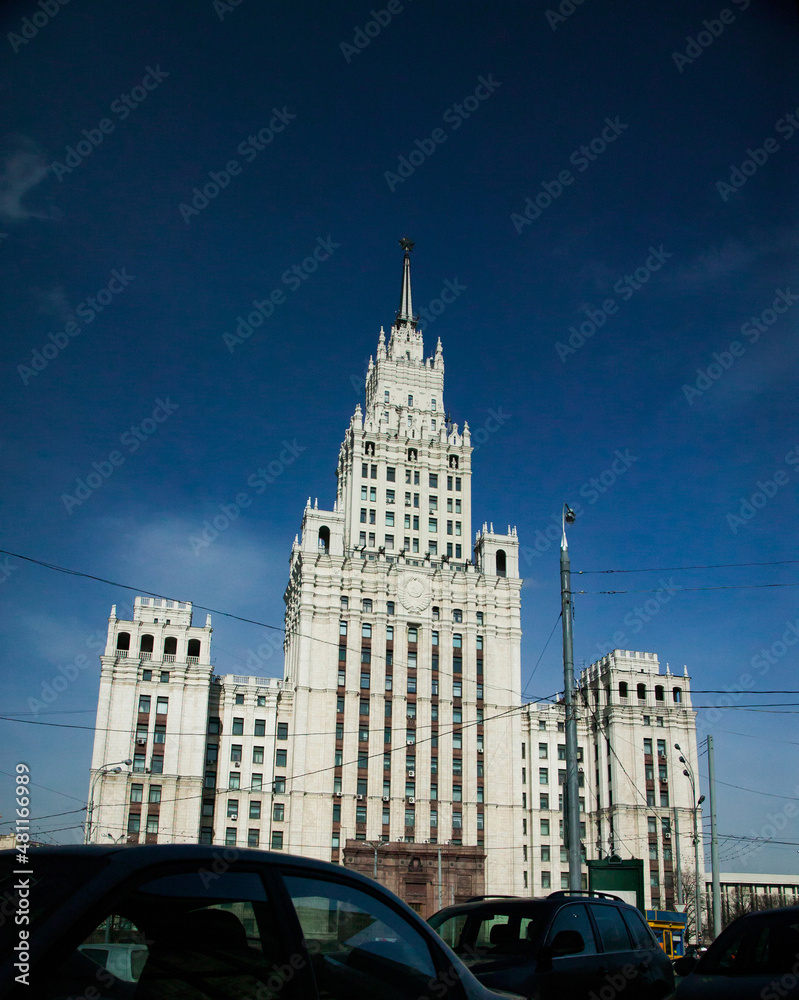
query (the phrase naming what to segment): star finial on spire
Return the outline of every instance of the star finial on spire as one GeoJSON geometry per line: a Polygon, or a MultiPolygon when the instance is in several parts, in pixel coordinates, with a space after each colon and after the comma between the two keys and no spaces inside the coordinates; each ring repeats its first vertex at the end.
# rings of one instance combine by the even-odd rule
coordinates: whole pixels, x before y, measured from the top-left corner
{"type": "Polygon", "coordinates": [[[416,321],[413,315],[410,274],[410,254],[416,244],[407,237],[403,237],[399,241],[400,245],[404,251],[403,275],[400,306],[397,315],[397,323],[409,324],[415,330],[416,321]]]}

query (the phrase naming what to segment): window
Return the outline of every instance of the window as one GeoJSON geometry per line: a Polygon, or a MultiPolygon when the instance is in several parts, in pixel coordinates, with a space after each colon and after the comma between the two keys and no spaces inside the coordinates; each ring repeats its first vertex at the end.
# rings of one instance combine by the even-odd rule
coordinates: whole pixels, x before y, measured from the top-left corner
{"type": "Polygon", "coordinates": [[[138,710],[139,714],[149,714],[151,705],[151,700],[150,696],[144,695],[140,695],[139,699],[138,710]]]}
{"type": "Polygon", "coordinates": [[[653,743],[651,738],[644,738],[643,742],[644,746],[644,753],[651,756],[653,752],[653,743]]]}
{"type": "Polygon", "coordinates": [[[232,735],[243,735],[243,730],[244,722],[243,718],[238,717],[234,717],[232,725],[232,735]]]}
{"type": "Polygon", "coordinates": [[[360,508],[360,523],[366,523],[367,517],[367,508],[360,508]]]}
{"type": "Polygon", "coordinates": [[[156,704],[156,715],[166,715],[168,712],[168,697],[158,697],[156,704]]]}
{"type": "Polygon", "coordinates": [[[253,746],[252,762],[258,764],[262,764],[264,761],[264,746],[253,746]]]}
{"type": "Polygon", "coordinates": [[[233,827],[227,827],[225,834],[225,846],[236,846],[236,829],[233,827]]]}
{"type": "Polygon", "coordinates": [[[549,781],[548,768],[539,768],[539,784],[548,784],[549,781]]]}
{"type": "Polygon", "coordinates": [[[142,669],[142,681],[152,681],[152,669],[142,669]]]}
{"type": "Polygon", "coordinates": [[[437,510],[437,496],[431,495],[429,498],[429,510],[433,511],[437,510]]]}
{"type": "Polygon", "coordinates": [[[676,686],[673,690],[673,699],[674,703],[678,704],[682,702],[682,689],[676,686]]]}
{"type": "MultiPolygon", "coordinates": [[[[462,635],[456,632],[453,636],[453,648],[462,648],[462,635]]],[[[456,608],[453,612],[453,620],[457,622],[462,621],[462,611],[456,608]]]]}
{"type": "Polygon", "coordinates": [[[549,819],[540,819],[540,828],[541,836],[550,837],[550,823],[549,819]]]}
{"type": "MultiPolygon", "coordinates": [[[[288,738],[288,723],[277,723],[277,739],[284,740],[288,738]]],[[[257,731],[255,735],[259,735],[257,731]]],[[[257,722],[256,725],[257,728],[257,722]]]]}
{"type": "Polygon", "coordinates": [[[140,831],[140,814],[131,814],[128,819],[128,826],[127,830],[128,834],[138,834],[140,831]]]}
{"type": "Polygon", "coordinates": [[[447,535],[452,535],[453,533],[453,523],[451,520],[447,520],[447,524],[446,531],[447,535]]]}
{"type": "Polygon", "coordinates": [[[371,638],[372,634],[372,627],[371,623],[362,623],[362,638],[371,638]]]}
{"type": "Polygon", "coordinates": [[[275,755],[275,767],[287,767],[287,749],[277,749],[275,755]]]}
{"type": "Polygon", "coordinates": [[[261,791],[263,782],[263,777],[262,773],[253,773],[251,780],[251,791],[261,791]]]}
{"type": "Polygon", "coordinates": [[[462,698],[462,681],[453,681],[453,698],[462,698]]]}
{"type": "Polygon", "coordinates": [[[396,471],[395,467],[387,467],[386,471],[386,475],[387,481],[391,482],[395,482],[396,476],[396,471]]]}
{"type": "Polygon", "coordinates": [[[166,728],[164,724],[156,724],[154,728],[154,744],[165,744],[166,728]]]}
{"type": "Polygon", "coordinates": [[[273,785],[274,793],[277,794],[281,794],[285,793],[286,789],[286,780],[284,776],[280,776],[275,778],[273,785]]]}
{"type": "Polygon", "coordinates": [[[250,829],[248,831],[247,846],[253,848],[259,846],[259,831],[256,829],[250,829]]]}
{"type": "Polygon", "coordinates": [[[312,952],[332,940],[337,946],[336,956],[341,962],[339,969],[344,970],[341,982],[337,978],[335,992],[320,988],[320,992],[338,996],[388,996],[410,1000],[425,992],[426,984],[437,975],[430,949],[424,938],[409,921],[377,898],[356,887],[323,879],[289,875],[285,880],[304,935],[309,942],[312,952]],[[369,957],[368,971],[351,972],[345,970],[362,969],[357,952],[369,957]],[[395,942],[389,949],[380,942],[395,942]],[[382,957],[391,954],[391,961],[382,957]]]}
{"type": "Polygon", "coordinates": [[[250,802],[249,807],[249,819],[261,819],[261,803],[258,799],[250,802]]]}
{"type": "Polygon", "coordinates": [[[370,478],[375,479],[377,479],[377,466],[376,464],[372,464],[370,468],[370,478]]]}
{"type": "Polygon", "coordinates": [[[231,745],[230,761],[235,762],[241,762],[242,758],[242,745],[231,745]]]}
{"type": "Polygon", "coordinates": [[[169,683],[169,671],[160,671],[160,675],[159,680],[162,683],[169,683]]]}
{"type": "Polygon", "coordinates": [[[544,743],[539,743],[539,759],[547,759],[548,755],[548,745],[544,743]]]}
{"type": "Polygon", "coordinates": [[[539,799],[539,808],[544,811],[549,810],[549,793],[541,793],[539,799]]]}
{"type": "Polygon", "coordinates": [[[141,803],[143,800],[143,784],[131,784],[130,801],[132,803],[141,803]]]}
{"type": "MultiPolygon", "coordinates": [[[[263,695],[258,695],[256,701],[258,707],[265,707],[266,703],[266,697],[263,695]]],[[[346,607],[347,598],[342,598],[342,607],[346,607]]]]}

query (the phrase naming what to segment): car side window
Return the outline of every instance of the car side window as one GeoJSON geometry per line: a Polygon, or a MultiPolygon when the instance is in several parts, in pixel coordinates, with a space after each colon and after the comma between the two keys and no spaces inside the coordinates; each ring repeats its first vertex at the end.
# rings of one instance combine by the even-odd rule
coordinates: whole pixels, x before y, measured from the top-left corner
{"type": "Polygon", "coordinates": [[[53,977],[58,989],[40,994],[46,997],[73,995],[92,996],[91,989],[108,998],[138,996],[149,999],[179,997],[183,1000],[235,1000],[242,996],[256,996],[263,1000],[287,997],[287,979],[275,973],[286,964],[287,957],[279,935],[277,923],[260,876],[253,872],[200,872],[194,871],[157,878],[131,888],[109,902],[105,918],[92,930],[53,977]]]}
{"type": "MultiPolygon", "coordinates": [[[[400,914],[375,897],[358,887],[333,880],[285,873],[284,880],[300,923],[311,958],[319,995],[327,1000],[369,1000],[373,997],[383,1000],[414,1000],[429,993],[435,983],[437,972],[429,945],[423,934],[400,914]]],[[[447,995],[446,985],[437,995],[447,995]]]]}
{"type": "Polygon", "coordinates": [[[631,948],[631,943],[623,920],[620,912],[614,905],[597,905],[591,910],[598,927],[604,952],[629,951],[631,948]]]}
{"type": "MultiPolygon", "coordinates": [[[[722,972],[727,975],[778,974],[791,971],[799,958],[799,924],[794,917],[789,920],[761,919],[754,921],[742,921],[740,925],[731,929],[726,938],[720,938],[707,963],[707,973],[722,972]]],[[[706,973],[704,964],[701,972],[706,973]]]]}
{"type": "Polygon", "coordinates": [[[551,946],[557,935],[563,931],[577,931],[581,936],[584,943],[584,949],[578,954],[585,955],[591,955],[596,954],[596,945],[593,932],[585,906],[578,904],[571,904],[561,908],[556,915],[548,934],[546,944],[551,946]]]}
{"type": "Polygon", "coordinates": [[[649,950],[653,948],[656,944],[649,926],[637,911],[630,909],[626,909],[621,911],[624,920],[630,933],[635,948],[649,950]]]}

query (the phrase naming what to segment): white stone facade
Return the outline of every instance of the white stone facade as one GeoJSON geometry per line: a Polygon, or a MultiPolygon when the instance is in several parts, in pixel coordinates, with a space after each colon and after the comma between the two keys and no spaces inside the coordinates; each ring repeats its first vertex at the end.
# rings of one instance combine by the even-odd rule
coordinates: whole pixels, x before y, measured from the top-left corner
{"type": "MultiPolygon", "coordinates": [[[[410,260],[406,249],[400,309],[387,341],[382,327],[367,376],[365,410],[356,406],[338,455],[336,499],[330,511],[308,501],[292,551],[286,593],[284,678],[213,676],[210,659],[211,625],[192,627],[191,605],[137,597],[132,622],[119,621],[113,610],[102,667],[91,784],[91,840],[203,842],[274,848],[328,860],[341,860],[345,840],[421,842],[478,847],[485,852],[485,892],[536,893],[559,888],[569,865],[561,856],[558,772],[563,720],[562,705],[521,705],[519,542],[514,528],[502,534],[486,522],[473,537],[471,500],[472,454],[469,425],[452,422],[445,408],[442,342],[428,359],[411,307],[410,260]]],[[[673,743],[680,743],[696,771],[696,740],[687,676],[660,675],[656,656],[616,650],[582,673],[579,742],[583,752],[586,856],[650,856],[662,906],[668,899],[664,818],[677,806],[683,858],[691,854],[690,787],[674,764],[673,743]],[[646,738],[666,741],[668,806],[660,806],[659,759],[643,756],[646,738]],[[650,816],[658,819],[654,854],[650,816]]]]}

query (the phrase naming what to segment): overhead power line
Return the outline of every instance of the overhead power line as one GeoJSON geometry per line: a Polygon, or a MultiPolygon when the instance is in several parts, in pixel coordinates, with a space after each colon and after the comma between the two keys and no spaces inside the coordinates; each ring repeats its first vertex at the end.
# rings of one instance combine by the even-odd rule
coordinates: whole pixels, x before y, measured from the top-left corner
{"type": "Polygon", "coordinates": [[[621,573],[673,572],[686,570],[697,570],[725,568],[782,565],[799,563],[799,560],[789,559],[775,561],[720,564],[697,565],[659,568],[617,569],[593,570],[582,570],[576,571],[577,575],[621,573]]]}

